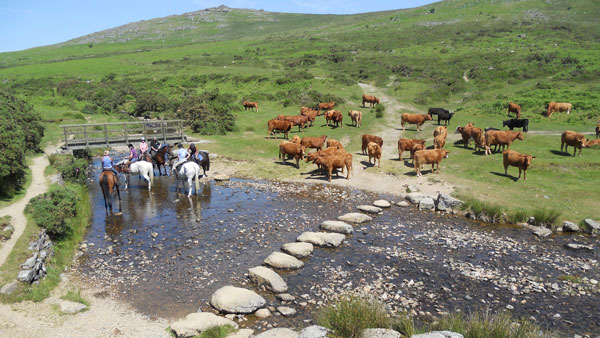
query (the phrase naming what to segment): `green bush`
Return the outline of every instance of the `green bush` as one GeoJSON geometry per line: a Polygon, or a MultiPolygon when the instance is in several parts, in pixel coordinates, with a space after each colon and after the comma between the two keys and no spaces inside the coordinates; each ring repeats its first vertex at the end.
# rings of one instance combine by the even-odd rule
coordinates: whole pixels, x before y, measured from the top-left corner
{"type": "Polygon", "coordinates": [[[62,176],[65,181],[69,181],[79,183],[85,183],[87,176],[88,161],[83,158],[76,158],[73,156],[69,155],[67,156],[53,156],[52,158],[48,157],[51,164],[62,176]]]}
{"type": "Polygon", "coordinates": [[[220,94],[219,89],[215,90],[198,95],[190,95],[182,102],[177,110],[177,117],[184,120],[196,132],[207,135],[211,135],[218,134],[222,135],[234,130],[235,124],[235,116],[230,112],[238,107],[234,106],[237,99],[233,94],[220,94]]]}
{"type": "Polygon", "coordinates": [[[364,329],[371,328],[388,328],[391,324],[391,320],[383,304],[373,300],[353,296],[340,299],[335,304],[321,309],[317,315],[317,320],[320,325],[333,330],[339,337],[360,337],[364,329]]]}
{"type": "Polygon", "coordinates": [[[66,220],[76,215],[76,209],[79,198],[76,192],[63,186],[53,186],[48,192],[32,198],[26,208],[26,212],[31,213],[33,220],[41,227],[45,228],[49,236],[54,240],[60,239],[68,234],[69,229],[66,224],[66,220]]]}
{"type": "Polygon", "coordinates": [[[382,118],[384,115],[385,108],[383,104],[379,103],[381,104],[377,104],[375,107],[376,115],[375,113],[376,118],[382,118]]]}

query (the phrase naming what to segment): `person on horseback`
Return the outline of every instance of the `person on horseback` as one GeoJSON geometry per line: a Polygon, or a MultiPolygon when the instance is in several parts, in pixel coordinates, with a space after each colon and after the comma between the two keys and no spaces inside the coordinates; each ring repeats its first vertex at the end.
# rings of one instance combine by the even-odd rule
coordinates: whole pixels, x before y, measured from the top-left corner
{"type": "Polygon", "coordinates": [[[117,184],[118,182],[118,174],[117,170],[113,167],[113,161],[109,155],[110,155],[109,151],[107,150],[104,151],[104,156],[102,159],[102,164],[103,170],[108,170],[112,171],[117,179],[117,184]]]}
{"type": "Polygon", "coordinates": [[[172,170],[176,172],[177,172],[178,168],[178,166],[186,162],[190,156],[190,153],[184,149],[183,145],[180,142],[178,145],[177,157],[178,155],[178,161],[173,165],[172,170]]]}
{"type": "Polygon", "coordinates": [[[145,140],[145,137],[142,136],[141,141],[139,147],[140,152],[139,157],[140,161],[144,159],[144,155],[147,153],[148,149],[148,145],[145,140]]]}
{"type": "Polygon", "coordinates": [[[156,153],[157,153],[161,146],[160,141],[159,143],[156,136],[154,136],[153,139],[150,144],[150,154],[153,160],[155,160],[156,153]]]}
{"type": "Polygon", "coordinates": [[[138,160],[138,156],[137,152],[135,148],[132,144],[129,144],[128,146],[130,150],[129,156],[128,160],[127,165],[129,165],[137,161],[138,160]]]}

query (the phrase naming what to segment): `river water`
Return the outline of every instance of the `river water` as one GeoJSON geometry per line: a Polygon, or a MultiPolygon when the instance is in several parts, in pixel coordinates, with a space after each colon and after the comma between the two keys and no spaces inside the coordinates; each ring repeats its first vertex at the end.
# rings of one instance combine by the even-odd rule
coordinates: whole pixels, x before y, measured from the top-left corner
{"type": "MultiPolygon", "coordinates": [[[[299,313],[292,317],[274,316],[261,321],[247,315],[241,325],[261,330],[268,324],[301,328],[313,321],[316,310],[339,295],[351,292],[367,294],[386,303],[393,312],[410,311],[423,321],[450,311],[511,311],[515,317],[531,318],[543,326],[564,333],[592,334],[600,332],[600,274],[597,261],[599,251],[596,237],[558,234],[541,240],[519,227],[483,224],[457,216],[449,216],[394,206],[364,225],[355,226],[355,231],[339,249],[316,249],[312,256],[304,260],[305,267],[296,271],[281,273],[296,301],[291,304],[299,313]],[[575,251],[564,248],[564,244],[572,242],[594,246],[594,250],[575,251]]],[[[319,224],[380,198],[394,200],[394,196],[386,196],[323,184],[305,184],[268,181],[236,180],[220,183],[202,182],[199,194],[188,198],[183,189],[176,190],[175,181],[169,177],[156,177],[152,193],[147,191],[145,183],[132,176],[130,189],[122,193],[123,216],[107,216],[97,181],[99,163],[95,163],[89,187],[93,210],[90,228],[84,242],[88,248],[80,258],[78,268],[82,276],[92,283],[110,287],[113,293],[145,314],[169,318],[179,318],[199,309],[210,310],[208,301],[215,290],[229,284],[254,289],[266,298],[269,305],[278,306],[282,303],[271,294],[248,282],[246,275],[248,268],[259,265],[270,254],[305,231],[317,231],[319,224]]]]}

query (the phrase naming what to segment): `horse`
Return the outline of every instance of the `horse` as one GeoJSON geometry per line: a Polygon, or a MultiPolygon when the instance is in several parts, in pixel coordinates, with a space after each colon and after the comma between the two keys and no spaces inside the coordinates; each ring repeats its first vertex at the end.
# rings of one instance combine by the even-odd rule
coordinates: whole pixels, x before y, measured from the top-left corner
{"type": "Polygon", "coordinates": [[[122,173],[127,174],[127,178],[126,182],[125,189],[127,189],[130,182],[130,174],[141,174],[148,183],[148,191],[150,191],[152,186],[154,177],[154,173],[153,166],[151,162],[142,161],[138,161],[126,166],[123,162],[120,162],[114,166],[117,171],[122,173]]]}
{"type": "Polygon", "coordinates": [[[116,175],[112,171],[108,170],[104,170],[100,175],[99,180],[99,184],[102,190],[105,206],[105,210],[107,214],[110,210],[111,215],[113,213],[112,206],[112,199],[113,189],[116,188],[119,204],[119,212],[117,215],[122,213],[121,200],[119,188],[116,175]]]}
{"type": "Polygon", "coordinates": [[[192,192],[192,181],[195,180],[196,195],[198,194],[199,188],[199,183],[200,167],[196,162],[189,161],[182,164],[176,178],[177,182],[177,186],[179,185],[179,181],[187,180],[189,189],[188,193],[188,197],[190,197],[192,192]]]}
{"type": "Polygon", "coordinates": [[[171,155],[171,149],[170,145],[167,144],[160,147],[156,154],[154,156],[154,161],[156,165],[159,172],[159,176],[163,176],[160,167],[162,166],[165,170],[165,175],[168,176],[168,172],[166,167],[167,163],[167,158],[166,160],[167,155],[171,155]]]}
{"type": "Polygon", "coordinates": [[[202,155],[202,160],[200,161],[196,158],[194,158],[194,162],[200,166],[203,170],[203,177],[207,177],[206,172],[210,170],[210,162],[209,153],[204,151],[198,151],[198,153],[202,155]]]}

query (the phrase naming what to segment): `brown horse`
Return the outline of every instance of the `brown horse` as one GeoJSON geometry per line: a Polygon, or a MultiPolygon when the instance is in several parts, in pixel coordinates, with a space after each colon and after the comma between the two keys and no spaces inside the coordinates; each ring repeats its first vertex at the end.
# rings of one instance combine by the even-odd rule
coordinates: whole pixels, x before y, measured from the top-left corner
{"type": "Polygon", "coordinates": [[[168,176],[168,172],[166,166],[168,164],[167,159],[167,155],[171,156],[171,146],[169,145],[163,145],[157,152],[154,157],[154,161],[159,172],[159,176],[163,176],[160,168],[163,167],[165,171],[165,175],[168,176]]]}
{"type": "Polygon", "coordinates": [[[119,212],[116,214],[118,215],[122,213],[121,200],[119,188],[117,178],[113,172],[109,170],[104,170],[100,175],[99,180],[99,184],[102,190],[105,204],[106,213],[110,211],[111,215],[113,213],[112,206],[112,201],[113,189],[117,188],[116,189],[117,194],[119,202],[119,212]]]}

